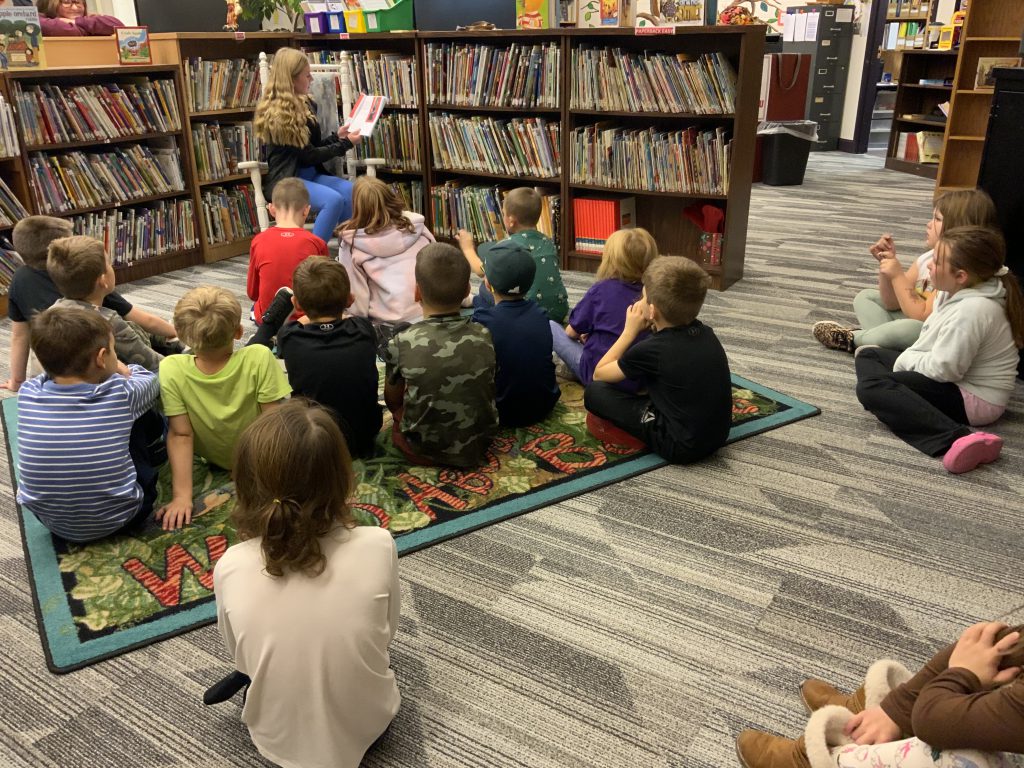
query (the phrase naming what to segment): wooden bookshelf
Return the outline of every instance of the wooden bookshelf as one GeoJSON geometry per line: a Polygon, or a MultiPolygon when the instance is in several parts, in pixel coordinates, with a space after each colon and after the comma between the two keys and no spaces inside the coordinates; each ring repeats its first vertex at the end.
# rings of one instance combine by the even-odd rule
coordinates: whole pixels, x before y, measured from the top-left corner
{"type": "MultiPolygon", "coordinates": [[[[421,171],[379,168],[386,180],[422,182],[426,219],[433,222],[430,188],[451,179],[510,187],[525,179],[520,175],[433,168],[428,122],[431,114],[441,112],[497,118],[537,117],[560,122],[562,174],[548,178],[525,178],[526,182],[561,195],[560,239],[565,268],[595,270],[600,257],[573,251],[572,201],[576,196],[600,193],[637,196],[638,224],[651,229],[663,253],[694,255],[700,232],[680,214],[681,207],[704,200],[722,208],[726,214],[721,265],[705,265],[718,288],[724,289],[742,277],[753,160],[754,136],[763,47],[762,27],[679,27],[674,34],[656,37],[636,36],[631,29],[593,29],[463,32],[418,32],[354,35],[348,38],[284,33],[248,33],[239,38],[230,33],[153,34],[154,67],[95,66],[116,61],[115,47],[84,46],[82,63],[90,66],[49,69],[14,77],[59,80],[68,84],[144,76],[175,77],[183,126],[170,134],[181,150],[186,190],[179,195],[193,200],[199,247],[117,268],[119,279],[123,281],[248,253],[251,237],[209,245],[201,198],[209,188],[249,184],[247,176],[237,173],[216,181],[198,181],[191,128],[196,121],[231,123],[251,120],[255,108],[249,105],[219,109],[190,111],[184,87],[189,57],[255,60],[262,51],[271,54],[282,46],[297,46],[305,50],[394,51],[413,55],[417,69],[417,105],[392,108],[417,115],[421,171]],[[732,140],[729,194],[718,195],[630,190],[574,183],[569,173],[572,129],[606,119],[624,127],[645,127],[651,124],[673,130],[694,126],[699,130],[725,127],[732,140]],[[723,52],[738,74],[736,109],[728,114],[570,109],[571,53],[581,45],[692,54],[723,52]],[[555,106],[520,108],[428,103],[424,71],[426,45],[439,42],[484,44],[503,47],[513,44],[554,43],[560,50],[559,101],[555,106]]],[[[33,203],[28,184],[29,167],[25,156],[0,162],[0,173],[20,199],[33,203]]],[[[75,62],[73,42],[54,39],[56,62],[75,62]]],[[[144,134],[103,142],[128,145],[162,137],[144,134]]],[[[53,144],[30,151],[55,151],[53,144]]],[[[107,208],[141,204],[135,200],[107,208]]]]}
{"type": "Polygon", "coordinates": [[[936,111],[938,105],[948,100],[953,86],[919,84],[921,79],[952,80],[955,74],[958,51],[928,51],[904,50],[893,112],[894,116],[885,163],[886,168],[935,180],[938,172],[938,164],[907,161],[899,156],[898,149],[901,133],[915,133],[919,131],[945,131],[946,122],[903,117],[907,115],[927,115],[936,111]]]}
{"type": "MultiPolygon", "coordinates": [[[[183,122],[177,130],[141,132],[130,135],[78,141],[43,143],[28,143],[19,119],[18,130],[22,153],[18,158],[0,161],[0,174],[31,213],[43,213],[42,207],[32,191],[32,168],[28,155],[90,151],[110,146],[145,145],[154,140],[171,140],[180,152],[183,189],[144,195],[93,206],[81,206],[68,210],[54,211],[50,215],[67,218],[93,213],[103,213],[125,208],[145,208],[151,203],[192,197],[193,173],[186,150],[182,83],[179,67],[175,65],[152,65],[128,68],[120,67],[69,66],[39,70],[9,71],[3,79],[3,91],[9,102],[14,103],[14,82],[24,86],[49,85],[64,88],[68,87],[124,81],[167,79],[173,82],[176,95],[175,105],[183,122]]],[[[198,248],[188,248],[140,260],[130,265],[115,267],[120,279],[126,281],[199,263],[198,248]]]]}
{"type": "Polygon", "coordinates": [[[969,6],[962,35],[951,100],[951,109],[945,135],[945,147],[937,178],[937,195],[958,188],[974,188],[977,183],[993,92],[991,88],[979,89],[976,85],[979,59],[988,57],[1011,58],[1018,56],[1020,37],[1004,35],[1008,31],[1017,31],[1024,27],[1024,4],[1019,0],[972,0],[969,6]]]}

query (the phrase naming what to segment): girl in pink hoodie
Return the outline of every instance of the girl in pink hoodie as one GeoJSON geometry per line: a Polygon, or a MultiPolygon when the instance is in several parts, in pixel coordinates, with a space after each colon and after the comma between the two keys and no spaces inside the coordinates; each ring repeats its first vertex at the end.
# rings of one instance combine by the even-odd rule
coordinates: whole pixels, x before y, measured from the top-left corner
{"type": "Polygon", "coordinates": [[[422,215],[404,210],[402,198],[386,184],[378,179],[362,176],[354,183],[352,200],[352,218],[341,224],[336,232],[340,244],[339,259],[349,273],[353,302],[349,310],[352,315],[369,318],[372,322],[392,324],[420,320],[423,311],[415,300],[415,268],[416,256],[420,250],[435,240],[422,215]]]}

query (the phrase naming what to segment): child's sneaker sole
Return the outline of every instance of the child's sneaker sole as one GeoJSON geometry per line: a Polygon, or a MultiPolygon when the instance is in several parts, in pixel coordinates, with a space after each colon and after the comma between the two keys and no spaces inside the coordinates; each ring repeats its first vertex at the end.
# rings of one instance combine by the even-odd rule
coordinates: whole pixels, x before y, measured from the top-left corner
{"type": "Polygon", "coordinates": [[[950,473],[961,474],[973,470],[982,464],[994,462],[999,456],[1003,445],[1003,439],[990,433],[974,433],[955,441],[943,458],[943,465],[950,473]]]}
{"type": "Polygon", "coordinates": [[[854,352],[853,331],[833,321],[819,321],[813,325],[812,330],[813,337],[827,348],[849,352],[854,352]]]}

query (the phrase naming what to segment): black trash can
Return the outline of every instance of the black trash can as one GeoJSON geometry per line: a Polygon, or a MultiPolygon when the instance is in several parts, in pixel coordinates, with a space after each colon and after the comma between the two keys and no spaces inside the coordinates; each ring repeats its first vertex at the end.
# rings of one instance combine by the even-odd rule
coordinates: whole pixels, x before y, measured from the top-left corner
{"type": "Polygon", "coordinates": [[[801,185],[803,182],[811,146],[817,138],[817,123],[810,121],[763,123],[758,130],[758,135],[763,141],[762,157],[763,167],[762,179],[765,184],[776,186],[801,185]]]}

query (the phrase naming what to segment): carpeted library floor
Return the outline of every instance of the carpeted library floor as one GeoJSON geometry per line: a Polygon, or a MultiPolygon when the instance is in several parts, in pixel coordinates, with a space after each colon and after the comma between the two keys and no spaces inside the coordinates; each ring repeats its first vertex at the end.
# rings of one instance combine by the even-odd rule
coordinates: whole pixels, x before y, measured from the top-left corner
{"type": "MultiPolygon", "coordinates": [[[[872,660],[886,655],[915,666],[965,625],[991,616],[1024,620],[1024,481],[1024,392],[1020,387],[998,429],[1008,444],[999,463],[961,478],[944,474],[939,463],[904,446],[861,409],[854,398],[852,356],[820,348],[808,331],[816,319],[851,318],[850,303],[857,290],[874,282],[867,246],[883,231],[893,231],[904,264],[921,252],[933,185],[915,177],[883,170],[879,158],[814,154],[803,187],[754,189],[745,279],[727,292],[710,296],[703,316],[723,339],[734,372],[821,407],[823,415],[728,447],[702,466],[663,469],[405,557],[400,561],[404,607],[392,657],[405,702],[387,737],[365,760],[366,766],[732,766],[734,735],[748,725],[795,736],[804,721],[796,685],[809,673],[852,687],[872,660]]],[[[0,500],[0,765],[73,767],[259,766],[234,702],[208,710],[199,703],[202,690],[229,666],[213,627],[58,678],[46,672],[31,606],[15,511],[4,468],[0,500]]],[[[211,281],[244,293],[244,258],[125,286],[129,299],[166,314],[187,286],[211,281]]],[[[587,276],[566,275],[574,301],[590,282],[587,276]]],[[[0,324],[4,379],[10,324],[0,324]]]]}

